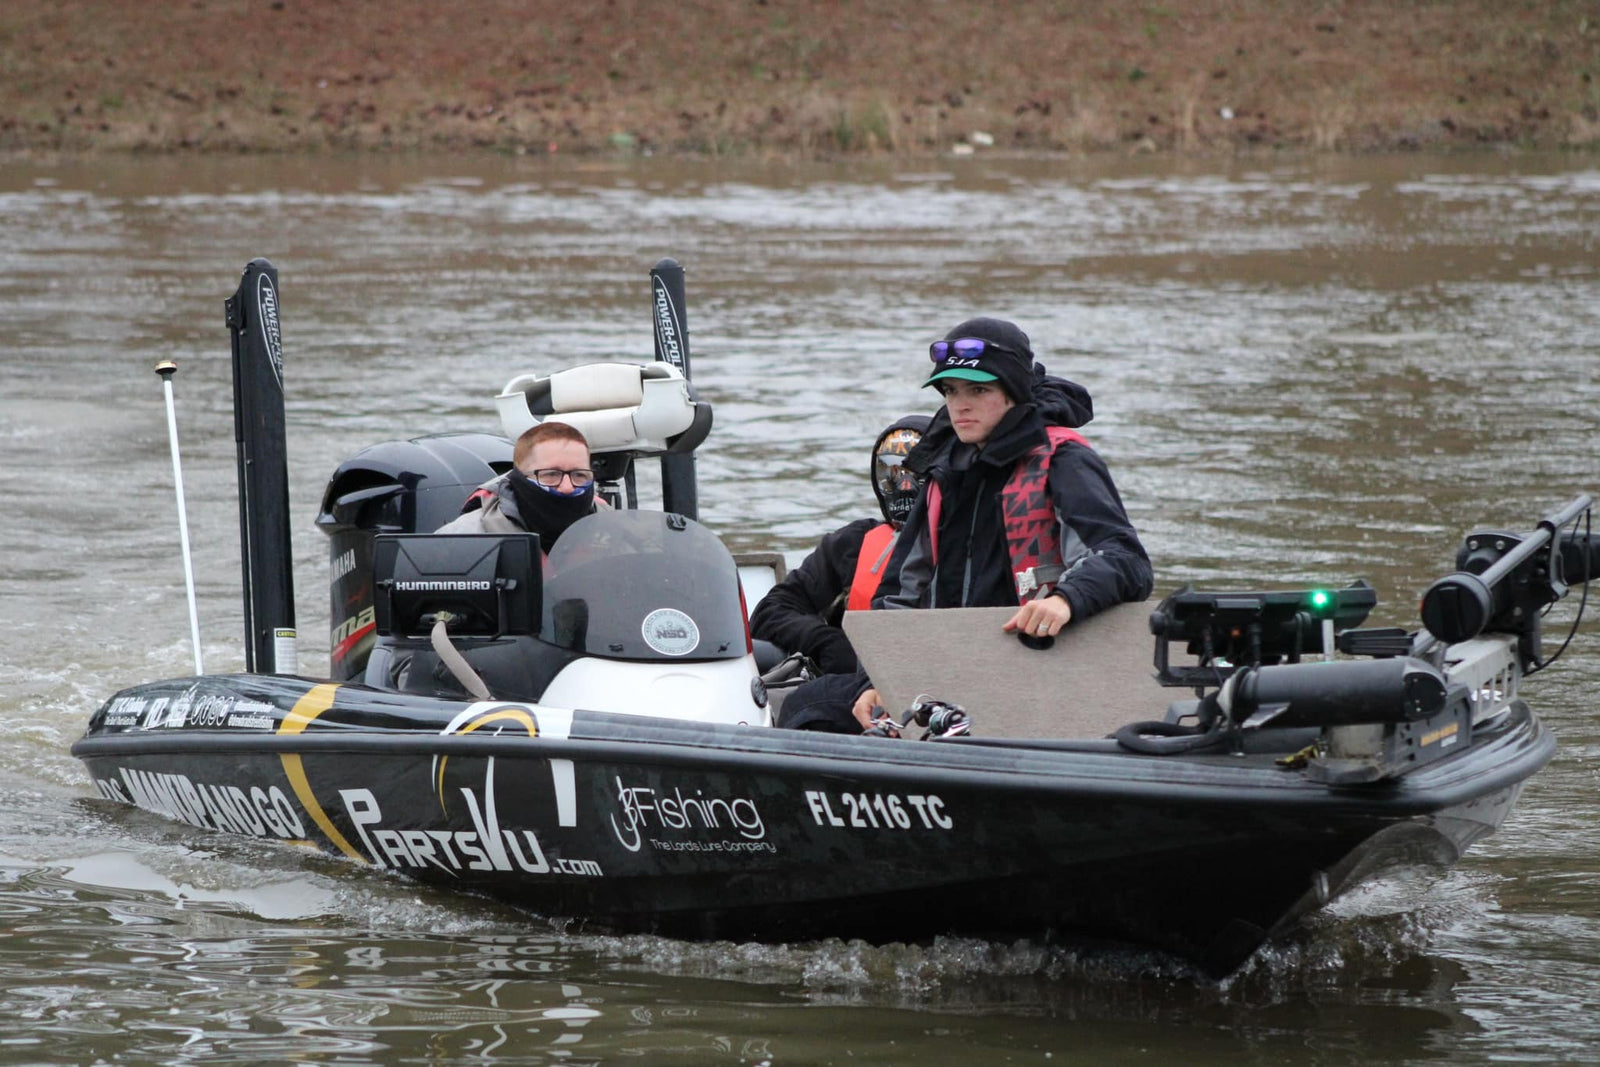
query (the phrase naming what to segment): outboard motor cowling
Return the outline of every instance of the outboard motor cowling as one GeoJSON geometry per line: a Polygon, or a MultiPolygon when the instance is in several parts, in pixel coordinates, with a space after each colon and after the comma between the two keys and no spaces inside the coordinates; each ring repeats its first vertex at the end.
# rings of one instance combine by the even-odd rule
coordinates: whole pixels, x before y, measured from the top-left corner
{"type": "Polygon", "coordinates": [[[326,488],[316,523],[329,537],[331,614],[330,675],[333,681],[346,681],[363,675],[374,642],[373,539],[377,533],[429,533],[459,515],[468,496],[480,485],[512,468],[512,444],[503,437],[480,433],[447,433],[379,444],[363,449],[339,466],[326,488]]]}

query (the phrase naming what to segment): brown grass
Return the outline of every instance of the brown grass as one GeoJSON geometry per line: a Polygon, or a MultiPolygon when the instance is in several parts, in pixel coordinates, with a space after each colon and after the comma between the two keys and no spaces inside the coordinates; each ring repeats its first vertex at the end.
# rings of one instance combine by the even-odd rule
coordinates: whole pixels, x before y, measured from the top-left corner
{"type": "Polygon", "coordinates": [[[565,0],[4,0],[0,13],[0,149],[15,151],[157,151],[480,150],[516,152],[880,153],[927,154],[992,137],[993,150],[1229,152],[1278,148],[1351,151],[1493,145],[1594,148],[1600,141],[1600,4],[1593,0],[1042,0],[598,0],[575,4],[565,0]]]}

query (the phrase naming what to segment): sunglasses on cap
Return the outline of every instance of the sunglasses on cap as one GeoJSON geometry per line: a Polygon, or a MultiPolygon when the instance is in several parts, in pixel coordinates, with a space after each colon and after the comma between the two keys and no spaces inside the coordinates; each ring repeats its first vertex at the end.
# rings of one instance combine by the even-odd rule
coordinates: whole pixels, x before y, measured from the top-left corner
{"type": "Polygon", "coordinates": [[[939,365],[954,357],[965,360],[976,359],[988,351],[1000,352],[1015,356],[1020,355],[1011,348],[996,343],[977,338],[962,338],[953,340],[943,340],[932,343],[929,349],[931,361],[939,365]]]}

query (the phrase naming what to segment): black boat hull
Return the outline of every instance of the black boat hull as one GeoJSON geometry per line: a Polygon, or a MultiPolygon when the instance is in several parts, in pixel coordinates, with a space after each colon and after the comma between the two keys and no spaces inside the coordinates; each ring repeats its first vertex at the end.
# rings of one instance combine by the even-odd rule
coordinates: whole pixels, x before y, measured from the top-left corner
{"type": "Polygon", "coordinates": [[[128,689],[105,704],[75,747],[101,794],[208,829],[304,843],[424,880],[615,929],[684,937],[783,941],[835,936],[885,942],[954,933],[1004,938],[1061,935],[1136,943],[1181,954],[1216,975],[1233,970],[1261,944],[1351,885],[1402,864],[1446,864],[1505,820],[1525,779],[1550,759],[1555,740],[1520,702],[1457,754],[1375,787],[1335,789],[1278,764],[1272,753],[1171,757],[1133,755],[1110,742],[901,742],[502,703],[467,704],[280,676],[238,675],[175,680],[128,689]]]}

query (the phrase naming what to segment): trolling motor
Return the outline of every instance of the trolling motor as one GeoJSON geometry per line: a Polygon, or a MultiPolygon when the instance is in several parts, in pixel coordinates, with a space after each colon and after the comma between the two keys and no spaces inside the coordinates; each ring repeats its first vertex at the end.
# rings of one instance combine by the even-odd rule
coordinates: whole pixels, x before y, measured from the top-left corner
{"type": "MultiPolygon", "coordinates": [[[[1203,592],[1185,586],[1164,600],[1150,616],[1158,679],[1163,686],[1193,688],[1197,699],[1173,703],[1164,721],[1127,724],[1114,735],[1121,746],[1144,754],[1167,755],[1223,748],[1242,754],[1249,735],[1265,730],[1316,729],[1325,743],[1342,729],[1354,729],[1366,736],[1410,738],[1418,722],[1434,722],[1449,706],[1449,681],[1438,666],[1409,655],[1410,638],[1402,632],[1356,630],[1377,603],[1374,589],[1360,579],[1346,588],[1275,591],[1203,592]],[[1352,648],[1351,635],[1365,633],[1364,652],[1372,658],[1333,661],[1332,652],[1352,648]],[[1171,663],[1169,646],[1180,641],[1197,662],[1185,665],[1171,663]]],[[[1400,763],[1380,761],[1378,774],[1366,763],[1356,772],[1341,770],[1341,781],[1367,780],[1393,772],[1400,763]]],[[[1322,767],[1312,767],[1312,777],[1324,777],[1322,767]]],[[[1306,764],[1302,750],[1294,765],[1306,764]]]]}
{"type": "Polygon", "coordinates": [[[1114,736],[1124,747],[1152,755],[1228,747],[1242,753],[1247,735],[1264,730],[1315,729],[1315,743],[1280,762],[1307,768],[1308,776],[1331,784],[1355,785],[1384,781],[1466,747],[1476,730],[1487,729],[1516,706],[1519,677],[1549,665],[1556,657],[1541,659],[1542,610],[1566,595],[1570,586],[1600,575],[1600,540],[1587,529],[1591,498],[1584,494],[1542,520],[1530,535],[1481,530],[1468,534],[1456,557],[1457,572],[1433,582],[1421,601],[1422,631],[1413,634],[1399,628],[1357,629],[1377,600],[1364,581],[1340,590],[1207,594],[1184,587],[1163,602],[1151,616],[1158,679],[1166,686],[1194,687],[1197,699],[1173,704],[1164,722],[1129,724],[1114,736]],[[1168,657],[1168,644],[1182,641],[1197,663],[1173,667],[1168,657]],[[1561,529],[1582,519],[1584,531],[1561,529]],[[1323,653],[1324,662],[1305,661],[1304,656],[1323,653]],[[1334,649],[1354,659],[1332,660],[1334,649]]]}
{"type": "MultiPolygon", "coordinates": [[[[1377,603],[1375,589],[1359,579],[1346,588],[1259,592],[1200,592],[1185,586],[1164,600],[1151,616],[1158,681],[1167,687],[1193,687],[1199,701],[1168,718],[1194,717],[1207,731],[1221,722],[1242,729],[1411,721],[1435,713],[1442,706],[1445,684],[1436,668],[1405,655],[1409,645],[1368,641],[1375,651],[1397,659],[1332,661],[1331,655],[1346,633],[1354,633],[1377,603]],[[1168,646],[1180,640],[1197,660],[1194,665],[1172,666],[1168,646]],[[1322,655],[1322,663],[1304,661],[1307,655],[1322,655]]],[[[1392,639],[1392,631],[1377,632],[1392,639]]]]}
{"type": "Polygon", "coordinates": [[[1452,644],[1470,640],[1486,632],[1516,635],[1522,670],[1540,669],[1542,610],[1567,595],[1571,581],[1586,585],[1592,577],[1600,577],[1600,541],[1588,528],[1592,499],[1581,494],[1561,509],[1544,518],[1533,533],[1522,535],[1490,530],[1476,530],[1467,535],[1456,555],[1457,572],[1435,581],[1422,596],[1421,615],[1425,630],[1440,640],[1452,644]],[[1561,530],[1583,517],[1586,530],[1561,530]]]}
{"type": "MultiPolygon", "coordinates": [[[[648,363],[601,362],[549,373],[516,375],[494,399],[500,433],[445,433],[366,447],[342,463],[328,482],[316,524],[329,538],[331,612],[330,675],[335,681],[362,678],[379,644],[374,626],[373,547],[375,536],[433,531],[460,514],[464,502],[484,484],[512,468],[513,440],[536,423],[552,417],[581,429],[589,442],[598,495],[616,508],[637,508],[635,461],[660,456],[662,509],[694,519],[698,511],[693,452],[705,439],[712,425],[712,406],[699,398],[690,379],[683,268],[671,258],[658,261],[650,272],[656,360],[648,363]]],[[[257,567],[263,574],[288,570],[286,565],[257,567]]],[[[250,351],[267,348],[257,338],[250,351]]]]}

